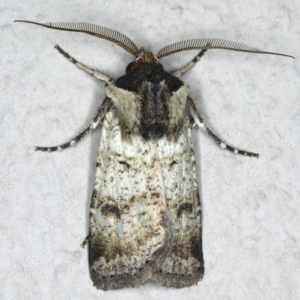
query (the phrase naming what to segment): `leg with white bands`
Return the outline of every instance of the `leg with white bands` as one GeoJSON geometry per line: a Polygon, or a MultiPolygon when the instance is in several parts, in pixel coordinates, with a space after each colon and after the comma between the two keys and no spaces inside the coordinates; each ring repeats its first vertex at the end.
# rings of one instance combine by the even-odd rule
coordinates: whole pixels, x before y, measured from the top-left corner
{"type": "Polygon", "coordinates": [[[206,49],[202,50],[201,50],[197,56],[190,62],[185,66],[182,68],[178,70],[171,74],[174,76],[179,78],[179,77],[183,75],[197,63],[205,53],[208,50],[206,49]]]}
{"type": "Polygon", "coordinates": [[[109,98],[105,98],[100,108],[97,113],[97,114],[93,120],[86,129],[85,129],[73,139],[70,141],[64,144],[58,146],[48,147],[44,147],[36,146],[35,149],[37,151],[43,151],[48,152],[61,151],[71,146],[73,146],[79,142],[84,136],[88,134],[91,130],[96,129],[99,124],[102,123],[103,118],[107,111],[110,109],[111,105],[111,101],[109,98]]]}
{"type": "Polygon", "coordinates": [[[93,120],[91,124],[73,139],[70,141],[64,144],[58,146],[48,147],[44,147],[36,146],[35,149],[37,151],[44,151],[48,152],[61,151],[71,146],[73,146],[78,143],[81,139],[91,131],[91,129],[95,129],[100,123],[101,118],[100,117],[98,114],[93,120]]]}
{"type": "Polygon", "coordinates": [[[219,145],[221,149],[226,149],[234,153],[235,154],[239,154],[245,156],[258,158],[259,154],[246,151],[235,148],[229,145],[228,145],[224,142],[207,127],[198,112],[194,103],[190,97],[188,99],[190,105],[189,106],[189,111],[195,122],[195,124],[202,128],[205,132],[207,132],[210,137],[219,145]]]}
{"type": "Polygon", "coordinates": [[[220,149],[226,149],[234,153],[234,154],[238,154],[250,157],[254,157],[258,158],[259,156],[259,154],[246,151],[235,148],[225,143],[214,134],[210,129],[206,127],[206,131],[211,138],[222,148],[220,149]]]}
{"type": "Polygon", "coordinates": [[[100,80],[108,83],[112,83],[114,81],[111,78],[98,71],[92,69],[82,64],[72,57],[57,45],[55,45],[55,48],[65,57],[77,67],[82,70],[86,72],[96,78],[100,80]]]}

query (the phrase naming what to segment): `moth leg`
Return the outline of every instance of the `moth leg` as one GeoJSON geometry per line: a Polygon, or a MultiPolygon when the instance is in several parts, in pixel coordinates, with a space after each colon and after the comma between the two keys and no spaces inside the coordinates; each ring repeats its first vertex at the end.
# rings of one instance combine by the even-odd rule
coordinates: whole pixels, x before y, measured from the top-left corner
{"type": "Polygon", "coordinates": [[[80,246],[83,248],[85,248],[85,247],[89,240],[89,233],[86,238],[84,240],[80,246]]]}
{"type": "Polygon", "coordinates": [[[183,75],[197,63],[205,53],[208,49],[203,49],[205,50],[201,50],[195,58],[185,66],[182,68],[178,70],[171,74],[174,76],[179,78],[179,77],[183,75]]]}
{"type": "Polygon", "coordinates": [[[82,70],[93,76],[98,79],[105,82],[109,83],[114,82],[112,81],[114,80],[109,77],[98,71],[92,69],[82,64],[72,57],[61,48],[57,45],[55,45],[55,49],[56,49],[65,57],[77,67],[82,70]]]}
{"type": "Polygon", "coordinates": [[[36,146],[35,149],[37,151],[45,151],[50,152],[57,151],[61,151],[71,146],[73,146],[79,142],[85,135],[89,133],[91,129],[95,129],[99,124],[101,119],[99,115],[97,115],[89,125],[87,128],[86,128],[74,138],[68,142],[64,144],[56,146],[50,147],[44,147],[36,146]]]}
{"type": "Polygon", "coordinates": [[[194,120],[196,124],[204,130],[220,147],[222,149],[226,149],[234,153],[235,154],[239,154],[245,156],[254,157],[258,158],[260,154],[250,152],[235,148],[229,145],[228,145],[224,142],[215,134],[207,127],[197,110],[194,103],[191,98],[188,98],[189,103],[189,107],[190,113],[194,120]]]}
{"type": "Polygon", "coordinates": [[[97,114],[89,125],[88,127],[87,127],[80,133],[74,138],[70,141],[64,144],[56,146],[50,147],[44,147],[36,146],[35,149],[37,151],[46,151],[48,152],[61,151],[67,148],[76,144],[86,135],[93,129],[96,129],[98,125],[102,122],[103,117],[105,114],[110,108],[111,104],[111,100],[109,98],[105,98],[100,108],[97,113],[97,114]]]}

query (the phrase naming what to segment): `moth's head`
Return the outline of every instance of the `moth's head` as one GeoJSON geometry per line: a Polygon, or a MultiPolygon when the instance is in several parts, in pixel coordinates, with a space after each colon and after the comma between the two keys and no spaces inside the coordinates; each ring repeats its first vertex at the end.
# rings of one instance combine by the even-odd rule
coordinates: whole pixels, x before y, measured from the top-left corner
{"type": "Polygon", "coordinates": [[[146,51],[141,47],[138,51],[135,61],[132,62],[127,65],[126,69],[126,73],[127,73],[136,69],[142,65],[145,64],[154,64],[156,65],[163,70],[163,66],[160,63],[158,59],[154,53],[146,51]]]}

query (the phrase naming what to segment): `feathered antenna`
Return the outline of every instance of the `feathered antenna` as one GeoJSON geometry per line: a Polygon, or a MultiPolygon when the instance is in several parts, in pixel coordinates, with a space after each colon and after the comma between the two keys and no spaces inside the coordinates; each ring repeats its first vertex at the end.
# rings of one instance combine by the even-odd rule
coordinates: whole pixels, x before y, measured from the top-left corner
{"type": "Polygon", "coordinates": [[[128,37],[121,33],[117,31],[110,29],[101,26],[88,23],[75,23],[71,22],[53,23],[39,23],[30,21],[20,20],[15,20],[15,22],[20,22],[29,23],[33,24],[38,25],[52,29],[62,30],[66,31],[81,32],[94,36],[108,40],[120,46],[132,55],[137,56],[138,54],[138,49],[136,45],[128,37]]]}
{"type": "Polygon", "coordinates": [[[188,50],[201,49],[221,49],[237,51],[263,54],[267,54],[283,56],[294,58],[296,58],[290,55],[266,51],[262,51],[256,48],[239,43],[234,42],[226,40],[211,38],[204,38],[202,39],[192,39],[179,42],[169,45],[161,49],[157,54],[157,58],[159,58],[173,54],[179,52],[188,50]]]}

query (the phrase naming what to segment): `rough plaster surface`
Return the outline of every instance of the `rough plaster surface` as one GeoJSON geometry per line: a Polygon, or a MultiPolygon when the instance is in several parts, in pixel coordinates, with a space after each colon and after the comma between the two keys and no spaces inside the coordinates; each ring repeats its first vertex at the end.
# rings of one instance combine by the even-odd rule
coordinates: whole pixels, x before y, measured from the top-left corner
{"type": "MultiPolygon", "coordinates": [[[[217,1],[133,1],[99,0],[49,1],[16,1],[1,3],[0,86],[1,91],[0,112],[1,123],[0,190],[0,299],[226,299],[300,299],[300,207],[299,203],[300,155],[300,75],[299,71],[300,1],[237,1],[233,0],[217,1]],[[190,85],[191,95],[209,126],[228,143],[243,149],[260,153],[260,159],[239,157],[220,150],[200,129],[194,131],[203,215],[203,246],[206,265],[206,276],[197,286],[179,290],[165,288],[149,283],[139,288],[105,292],[95,290],[89,278],[87,252],[79,247],[87,232],[89,207],[100,131],[96,131],[74,148],[58,153],[34,153],[34,145],[49,146],[66,142],[88,124],[104,96],[104,84],[77,69],[52,48],[56,43],[80,61],[106,72],[114,78],[120,77],[132,57],[122,49],[106,41],[81,34],[49,30],[29,24],[13,23],[16,18],[42,22],[53,21],[84,21],[101,25],[124,32],[137,44],[155,52],[170,43],[189,38],[206,37],[217,37],[245,43],[259,48],[295,55],[296,60],[274,56],[256,55],[217,50],[208,52],[200,63],[182,79],[190,85]]],[[[161,60],[167,70],[173,70],[189,61],[197,52],[184,52],[161,60]]]]}

